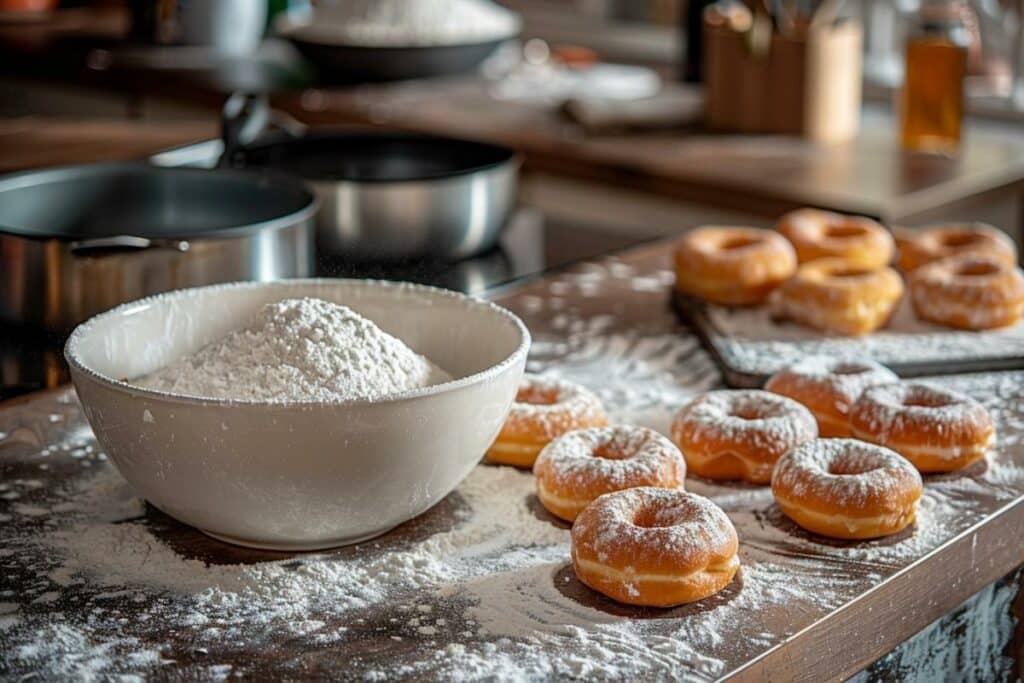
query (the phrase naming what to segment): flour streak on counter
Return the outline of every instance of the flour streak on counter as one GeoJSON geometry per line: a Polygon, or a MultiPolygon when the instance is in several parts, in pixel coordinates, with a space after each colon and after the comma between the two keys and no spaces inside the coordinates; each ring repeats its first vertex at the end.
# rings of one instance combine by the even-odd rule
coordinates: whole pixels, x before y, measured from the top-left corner
{"type": "MultiPolygon", "coordinates": [[[[1019,374],[944,379],[951,388],[985,399],[1006,445],[983,467],[953,476],[930,477],[917,526],[899,538],[866,543],[836,544],[789,527],[765,488],[687,480],[687,489],[710,497],[730,515],[741,538],[741,569],[736,580],[716,597],[667,611],[620,606],[593,593],[576,579],[569,564],[568,527],[552,519],[537,502],[531,475],[507,468],[478,466],[455,492],[427,513],[380,538],[352,548],[286,558],[221,546],[143,506],[96,450],[70,392],[42,396],[6,412],[0,429],[10,434],[2,448],[9,501],[0,499],[0,512],[11,516],[1,529],[0,570],[22,589],[0,593],[0,651],[12,654],[3,665],[12,676],[38,670],[45,677],[166,674],[174,677],[216,679],[235,674],[266,678],[336,676],[376,680],[498,678],[715,678],[799,636],[799,632],[1024,492],[1024,470],[1014,460],[1024,428],[1019,374]],[[15,503],[45,510],[40,516],[19,514],[15,503]],[[88,446],[95,448],[74,459],[70,451],[88,446]]],[[[671,414],[695,394],[718,385],[719,379],[709,358],[673,318],[656,275],[635,287],[636,272],[613,258],[558,277],[565,298],[550,297],[542,282],[507,300],[537,334],[530,369],[577,381],[600,393],[613,421],[631,421],[666,430],[671,414]],[[619,288],[596,297],[577,297],[581,288],[619,288]]]]}

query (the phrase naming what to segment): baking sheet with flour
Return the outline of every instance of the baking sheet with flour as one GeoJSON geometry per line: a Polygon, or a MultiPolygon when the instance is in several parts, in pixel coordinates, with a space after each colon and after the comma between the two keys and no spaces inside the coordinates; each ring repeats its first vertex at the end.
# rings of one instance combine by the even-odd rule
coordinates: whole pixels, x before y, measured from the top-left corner
{"type": "Polygon", "coordinates": [[[917,319],[908,298],[904,298],[890,322],[882,329],[862,337],[848,337],[825,333],[774,317],[768,306],[734,309],[694,301],[672,292],[673,305],[701,337],[721,367],[728,384],[739,387],[760,387],[770,375],[809,355],[852,356],[869,357],[888,366],[903,378],[980,371],[1024,368],[1024,320],[1008,328],[975,332],[950,329],[917,319]]]}
{"type": "MultiPolygon", "coordinates": [[[[773,504],[768,488],[688,479],[688,489],[710,497],[729,514],[740,536],[741,573],[722,593],[698,603],[664,611],[618,605],[586,589],[571,572],[568,526],[550,516],[537,502],[531,473],[482,464],[436,508],[387,534],[354,547],[308,554],[262,552],[224,545],[168,518],[139,500],[99,450],[71,390],[46,393],[0,409],[0,562],[4,578],[0,600],[0,674],[14,678],[34,671],[46,678],[135,674],[165,677],[333,678],[354,680],[565,679],[787,680],[798,670],[814,681],[846,677],[1014,566],[1024,542],[1024,373],[992,373],[935,379],[984,401],[998,426],[1000,442],[986,463],[957,474],[927,477],[918,523],[898,536],[871,542],[846,543],[815,537],[789,523],[773,504]]],[[[666,303],[672,279],[663,253],[648,247],[494,293],[494,299],[521,315],[535,338],[529,369],[577,380],[599,393],[612,419],[666,430],[674,412],[694,394],[722,385],[717,367],[696,338],[681,325],[666,303]]],[[[1006,664],[995,641],[969,664],[978,679],[997,679],[1006,664]]]]}

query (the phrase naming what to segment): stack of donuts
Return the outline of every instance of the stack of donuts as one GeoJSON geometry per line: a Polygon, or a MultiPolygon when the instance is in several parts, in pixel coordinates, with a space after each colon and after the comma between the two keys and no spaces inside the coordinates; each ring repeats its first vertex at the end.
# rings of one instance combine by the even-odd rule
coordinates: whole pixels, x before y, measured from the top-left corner
{"type": "Polygon", "coordinates": [[[681,293],[723,306],[751,306],[769,303],[778,316],[820,330],[851,336],[865,335],[880,328],[890,320],[906,290],[919,319],[963,330],[981,330],[1014,325],[1024,314],[1024,274],[1017,266],[1017,251],[1013,241],[998,229],[981,223],[937,225],[911,232],[902,230],[896,239],[876,220],[813,209],[801,209],[782,216],[775,231],[748,227],[703,226],[682,236],[675,251],[676,287],[681,293]]]}
{"type": "Polygon", "coordinates": [[[550,513],[571,523],[571,554],[575,572],[584,585],[626,604],[667,607],[703,599],[727,587],[739,568],[737,532],[725,512],[710,500],[684,490],[687,473],[708,479],[770,486],[779,509],[798,525],[814,533],[840,539],[869,539],[894,534],[913,524],[923,488],[921,473],[952,472],[982,459],[996,437],[987,409],[970,397],[924,384],[902,382],[888,369],[870,360],[809,357],[770,378],[764,390],[710,391],[695,398],[680,409],[671,425],[671,440],[648,427],[609,425],[599,398],[584,387],[562,380],[527,375],[503,429],[486,455],[491,462],[533,468],[538,499],[550,513]]]}

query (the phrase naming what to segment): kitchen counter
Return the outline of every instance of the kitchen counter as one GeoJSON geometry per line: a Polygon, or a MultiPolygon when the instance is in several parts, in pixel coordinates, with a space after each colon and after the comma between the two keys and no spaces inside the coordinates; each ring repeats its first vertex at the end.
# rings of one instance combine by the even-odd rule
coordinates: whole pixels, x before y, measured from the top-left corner
{"type": "MultiPolygon", "coordinates": [[[[688,478],[687,489],[709,496],[730,514],[741,538],[741,572],[729,587],[709,599],[670,610],[628,607],[606,600],[577,582],[568,563],[568,527],[538,506],[529,472],[479,465],[459,488],[427,513],[378,538],[348,548],[305,554],[253,551],[215,542],[134,499],[92,437],[72,391],[63,388],[0,405],[0,508],[4,591],[0,598],[0,676],[39,675],[44,678],[127,675],[193,678],[229,677],[412,680],[486,677],[735,680],[845,679],[1019,563],[1024,545],[1024,404],[1020,400],[1021,373],[993,373],[936,379],[983,401],[994,416],[1001,439],[986,462],[950,475],[929,476],[917,523],[898,535],[869,542],[834,542],[803,532],[779,513],[766,488],[688,478]]],[[[721,386],[717,367],[666,306],[671,285],[670,245],[658,243],[608,258],[598,258],[536,281],[503,287],[489,296],[521,315],[535,337],[528,368],[583,381],[601,395],[612,419],[666,429],[674,409],[695,393],[721,386]]],[[[1015,583],[1001,580],[862,675],[867,680],[954,671],[979,681],[1012,678],[1022,671],[1014,628],[1015,583]]]]}

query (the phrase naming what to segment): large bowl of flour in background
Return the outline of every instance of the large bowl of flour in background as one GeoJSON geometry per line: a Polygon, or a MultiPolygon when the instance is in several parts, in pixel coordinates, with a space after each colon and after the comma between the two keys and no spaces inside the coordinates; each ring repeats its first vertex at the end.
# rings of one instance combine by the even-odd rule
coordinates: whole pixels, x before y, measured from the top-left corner
{"type": "Polygon", "coordinates": [[[379,534],[425,511],[450,493],[477,463],[499,431],[517,391],[531,339],[521,320],[500,306],[431,287],[362,280],[295,280],[269,283],[244,283],[180,290],[125,304],[93,318],[75,329],[65,348],[71,375],[86,416],[98,440],[122,474],[142,497],[164,512],[211,535],[240,545],[283,550],[307,550],[353,543],[379,534]],[[453,380],[375,400],[267,402],[189,397],[136,386],[130,380],[155,372],[244,326],[263,305],[300,297],[314,297],[347,306],[452,375],[453,380]]]}

